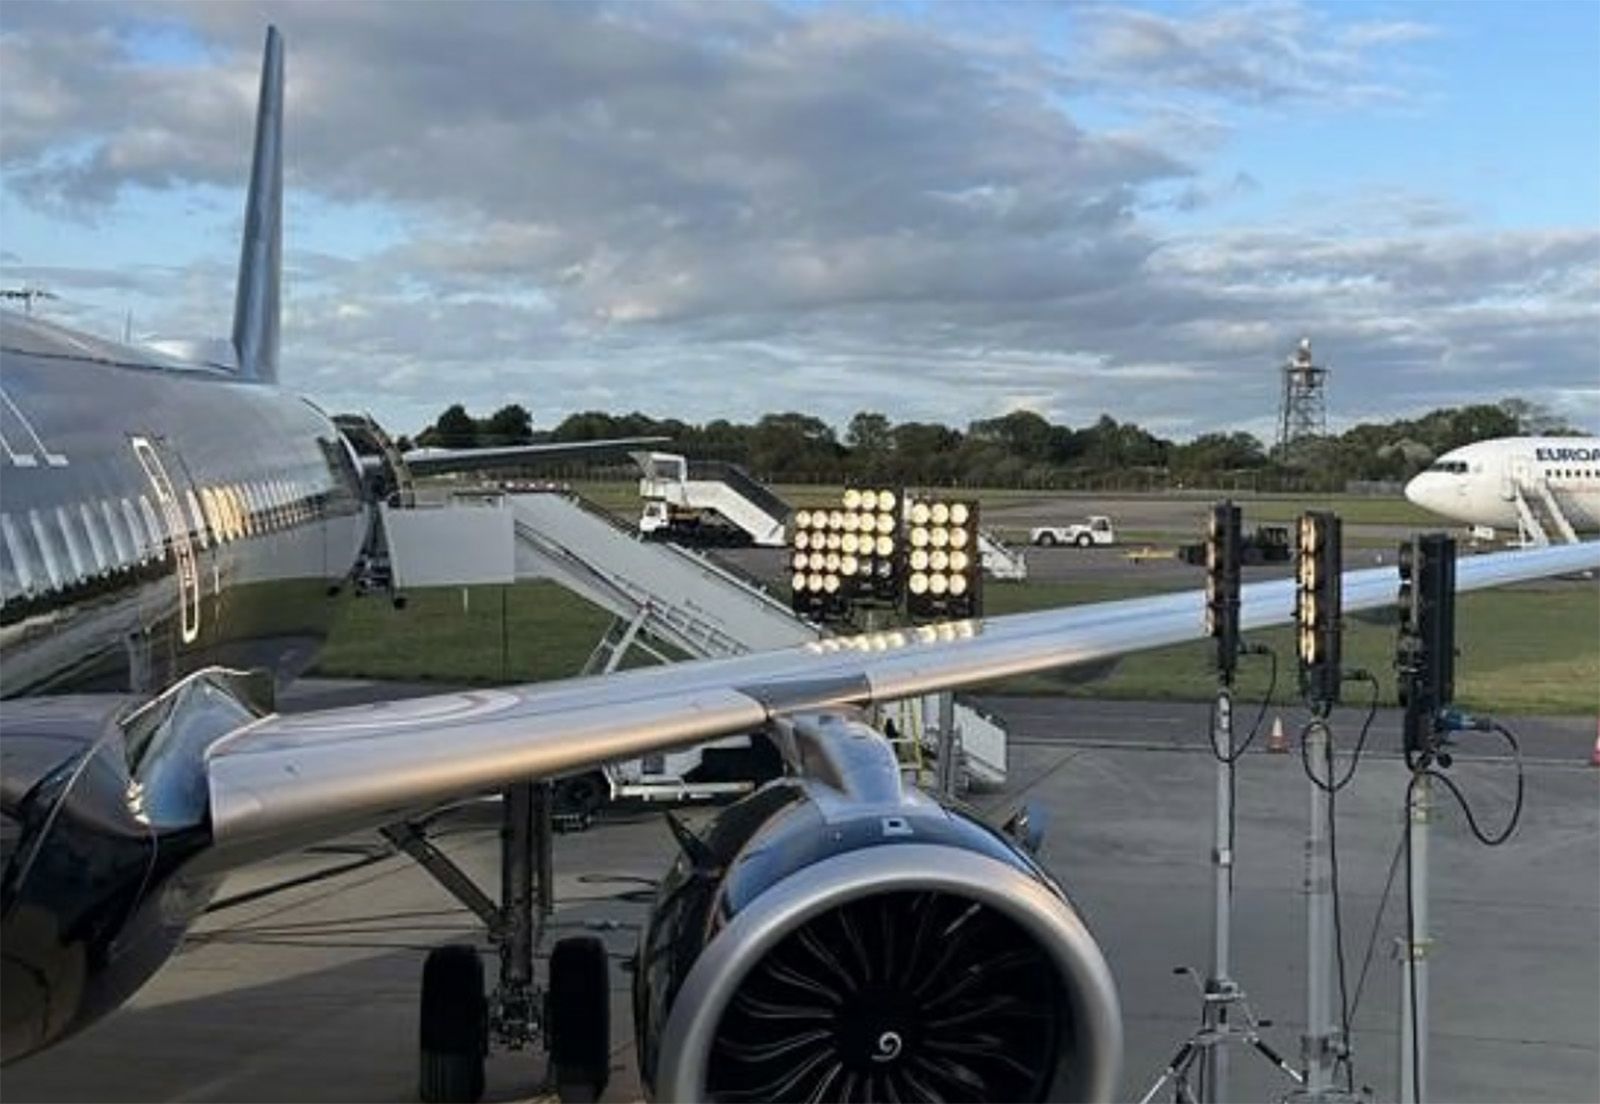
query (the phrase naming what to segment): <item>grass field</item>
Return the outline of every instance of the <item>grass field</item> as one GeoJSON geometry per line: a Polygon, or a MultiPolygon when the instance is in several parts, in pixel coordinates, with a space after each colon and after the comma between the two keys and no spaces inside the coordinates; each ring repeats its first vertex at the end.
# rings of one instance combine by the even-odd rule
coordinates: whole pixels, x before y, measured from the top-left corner
{"type": "MultiPolygon", "coordinates": [[[[1600,587],[1553,582],[1462,595],[1457,607],[1457,704],[1468,710],[1541,713],[1593,713],[1600,709],[1600,587]]],[[[1208,699],[1216,686],[1210,668],[1210,645],[1204,642],[1149,651],[1126,657],[1105,677],[1088,684],[1071,683],[1066,677],[1046,674],[1012,681],[998,689],[1008,693],[1055,693],[1091,697],[1193,700],[1208,699]]],[[[996,614],[1085,601],[1112,600],[1149,592],[1149,586],[1105,582],[986,588],[987,611],[996,614]]],[[[1378,623],[1360,616],[1348,619],[1344,640],[1344,666],[1365,668],[1379,679],[1381,704],[1395,704],[1393,656],[1396,629],[1392,619],[1378,623]]],[[[1284,628],[1249,635],[1274,650],[1280,667],[1276,698],[1287,701],[1296,696],[1292,631],[1284,628]]],[[[1258,697],[1266,688],[1271,664],[1264,658],[1248,658],[1241,672],[1240,694],[1258,697]]],[[[1346,700],[1363,702],[1371,692],[1366,687],[1350,683],[1345,689],[1346,700]]]]}
{"type": "MultiPolygon", "coordinates": [[[[317,670],[328,675],[469,683],[542,680],[577,674],[610,620],[608,614],[550,583],[534,582],[507,588],[469,588],[465,608],[460,587],[411,592],[407,609],[398,612],[382,599],[349,599],[317,670]]],[[[1487,711],[1547,713],[1593,713],[1600,705],[1600,587],[1555,582],[1463,595],[1458,608],[1457,699],[1463,708],[1487,711]]],[[[1085,683],[1054,675],[1031,676],[994,687],[999,692],[1149,699],[1203,700],[1213,692],[1208,645],[1199,642],[1125,657],[1107,676],[1085,683]]],[[[1051,584],[997,585],[986,588],[987,611],[994,615],[1150,594],[1149,582],[1088,580],[1051,584]]],[[[1351,619],[1345,637],[1345,665],[1365,667],[1378,677],[1384,702],[1393,703],[1393,625],[1351,619]]],[[[1288,628],[1251,635],[1278,652],[1280,668],[1276,697],[1287,702],[1295,697],[1292,642],[1288,628]]],[[[1240,679],[1241,696],[1259,695],[1266,687],[1266,660],[1249,659],[1240,679]]],[[[1350,701],[1364,701],[1369,690],[1352,684],[1345,693],[1350,701]]]]}

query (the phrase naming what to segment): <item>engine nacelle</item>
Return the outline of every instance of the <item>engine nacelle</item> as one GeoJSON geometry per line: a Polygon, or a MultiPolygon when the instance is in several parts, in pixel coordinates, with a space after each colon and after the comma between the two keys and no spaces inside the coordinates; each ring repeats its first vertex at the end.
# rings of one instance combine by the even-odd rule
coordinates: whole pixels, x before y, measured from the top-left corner
{"type": "Polygon", "coordinates": [[[893,750],[872,728],[840,715],[824,714],[788,720],[778,738],[799,776],[777,780],[725,811],[702,839],[690,839],[659,892],[639,950],[634,992],[641,1078],[655,1099],[679,1101],[1014,1101],[1111,1099],[1121,1058],[1121,1021],[1115,986],[1099,949],[1054,879],[997,829],[903,785],[893,750]]]}

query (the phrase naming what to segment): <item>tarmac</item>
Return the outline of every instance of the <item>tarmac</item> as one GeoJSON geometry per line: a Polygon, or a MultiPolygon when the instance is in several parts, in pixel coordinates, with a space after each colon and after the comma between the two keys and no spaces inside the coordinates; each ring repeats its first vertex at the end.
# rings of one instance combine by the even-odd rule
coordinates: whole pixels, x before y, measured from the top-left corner
{"type": "MultiPolygon", "coordinates": [[[[127,1007],[68,1043],[4,1070],[0,1086],[5,1101],[391,1101],[415,1099],[417,990],[425,950],[442,942],[475,941],[493,958],[471,918],[414,866],[372,835],[287,856],[237,874],[183,949],[127,1007]],[[228,898],[330,870],[334,874],[229,905],[228,898]]],[[[1444,794],[1432,838],[1431,1099],[1445,1101],[1596,1101],[1600,1092],[1600,773],[1588,765],[1594,718],[1511,718],[1526,748],[1526,805],[1518,832],[1503,847],[1487,849],[1470,837],[1460,811],[1444,794]]],[[[1027,800],[1050,824],[1041,858],[1064,883],[1103,947],[1121,991],[1127,1045],[1121,1097],[1138,1100],[1195,1025],[1200,1001],[1175,966],[1206,967],[1210,944],[1211,824],[1216,764],[1205,748],[1205,705],[992,697],[982,703],[1008,720],[1013,733],[1009,783],[1002,793],[971,796],[976,808],[998,817],[1027,800]]],[[[1337,799],[1340,896],[1356,1087],[1370,1086],[1377,1099],[1395,1099],[1399,973],[1391,948],[1404,920],[1403,869],[1384,892],[1397,853],[1405,779],[1395,714],[1380,712],[1360,767],[1337,799]]],[[[1304,848],[1309,787],[1297,755],[1265,752],[1263,732],[1239,764],[1234,969],[1274,1047],[1296,1065],[1305,1013],[1304,848]]],[[[670,862],[674,848],[657,812],[626,812],[556,839],[556,909],[548,937],[598,929],[613,953],[613,1073],[605,1100],[637,1100],[627,966],[654,882],[670,862]]],[[[1450,772],[1489,829],[1502,823],[1514,791],[1513,766],[1494,746],[1465,744],[1450,772]]],[[[479,802],[447,821],[439,843],[491,887],[496,860],[495,807],[479,802]]],[[[545,1061],[536,1051],[492,1056],[487,1100],[537,1100],[545,1061]]],[[[1234,1099],[1281,1100],[1295,1087],[1253,1051],[1232,1052],[1234,1099]]],[[[394,692],[395,687],[308,682],[291,700],[305,707],[394,692]]],[[[1340,712],[1334,726],[1338,746],[1351,747],[1359,717],[1340,712]]],[[[705,823],[716,809],[690,810],[690,823],[705,823]]]]}

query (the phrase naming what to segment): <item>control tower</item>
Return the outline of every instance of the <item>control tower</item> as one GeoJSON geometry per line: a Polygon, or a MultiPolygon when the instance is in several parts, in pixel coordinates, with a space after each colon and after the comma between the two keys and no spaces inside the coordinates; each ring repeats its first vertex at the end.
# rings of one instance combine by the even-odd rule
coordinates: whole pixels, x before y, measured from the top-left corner
{"type": "Polygon", "coordinates": [[[1314,364],[1309,338],[1302,338],[1292,358],[1282,367],[1283,383],[1277,446],[1277,453],[1281,461],[1291,463],[1296,461],[1307,439],[1326,436],[1326,396],[1328,369],[1314,364]]]}

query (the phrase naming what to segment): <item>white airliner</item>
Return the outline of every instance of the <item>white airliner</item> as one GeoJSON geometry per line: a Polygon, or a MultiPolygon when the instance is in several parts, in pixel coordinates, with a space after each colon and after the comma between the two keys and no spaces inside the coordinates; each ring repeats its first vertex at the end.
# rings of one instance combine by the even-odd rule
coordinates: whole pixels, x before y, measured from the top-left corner
{"type": "Polygon", "coordinates": [[[1477,526],[1529,530],[1529,516],[1536,520],[1540,533],[1553,526],[1548,538],[1558,540],[1565,536],[1552,512],[1552,505],[1575,532],[1600,530],[1600,437],[1507,437],[1477,442],[1448,452],[1407,484],[1404,495],[1413,503],[1457,521],[1477,526]]]}

